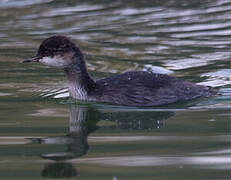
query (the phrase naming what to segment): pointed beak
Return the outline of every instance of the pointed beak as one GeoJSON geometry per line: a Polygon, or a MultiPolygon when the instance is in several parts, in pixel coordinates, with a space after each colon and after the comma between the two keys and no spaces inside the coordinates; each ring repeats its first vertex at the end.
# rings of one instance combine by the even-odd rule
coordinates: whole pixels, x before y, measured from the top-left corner
{"type": "Polygon", "coordinates": [[[23,63],[34,62],[40,62],[38,61],[42,58],[38,56],[33,56],[33,57],[23,60],[23,63]]]}

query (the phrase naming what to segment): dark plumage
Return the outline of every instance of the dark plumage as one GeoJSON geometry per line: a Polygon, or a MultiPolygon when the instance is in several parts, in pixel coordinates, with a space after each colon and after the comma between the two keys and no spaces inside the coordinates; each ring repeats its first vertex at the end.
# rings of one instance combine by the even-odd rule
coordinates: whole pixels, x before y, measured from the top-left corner
{"type": "Polygon", "coordinates": [[[196,84],[184,81],[177,78],[162,74],[157,74],[149,72],[139,71],[134,72],[129,72],[114,76],[103,79],[96,81],[96,87],[90,94],[97,97],[98,101],[114,102],[112,103],[118,104],[134,106],[155,106],[168,104],[173,103],[179,101],[184,101],[193,99],[201,97],[207,97],[213,94],[213,90],[209,87],[196,85],[196,84]]]}
{"type": "Polygon", "coordinates": [[[94,81],[90,76],[87,71],[84,57],[80,49],[66,37],[62,36],[53,36],[43,41],[36,56],[30,59],[25,60],[24,62],[36,61],[51,66],[62,68],[65,70],[69,81],[70,95],[74,98],[87,101],[103,102],[121,105],[136,106],[156,106],[174,103],[175,102],[191,100],[201,97],[207,97],[212,95],[216,92],[211,87],[201,86],[172,77],[167,75],[141,71],[129,72],[94,81]]]}

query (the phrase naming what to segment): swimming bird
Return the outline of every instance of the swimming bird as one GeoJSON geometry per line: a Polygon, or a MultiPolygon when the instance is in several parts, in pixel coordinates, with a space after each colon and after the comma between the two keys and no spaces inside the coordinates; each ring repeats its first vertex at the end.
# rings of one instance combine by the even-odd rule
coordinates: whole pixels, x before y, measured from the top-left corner
{"type": "Polygon", "coordinates": [[[65,72],[69,82],[69,88],[70,96],[77,100],[99,102],[121,105],[132,106],[157,106],[169,104],[182,101],[186,101],[202,97],[208,97],[214,94],[213,88],[199,85],[189,82],[164,74],[142,71],[133,71],[111,76],[95,81],[88,73],[84,56],[79,47],[68,38],[64,36],[53,36],[44,40],[41,44],[35,56],[25,60],[22,62],[38,62],[51,67],[62,68],[65,72]]]}

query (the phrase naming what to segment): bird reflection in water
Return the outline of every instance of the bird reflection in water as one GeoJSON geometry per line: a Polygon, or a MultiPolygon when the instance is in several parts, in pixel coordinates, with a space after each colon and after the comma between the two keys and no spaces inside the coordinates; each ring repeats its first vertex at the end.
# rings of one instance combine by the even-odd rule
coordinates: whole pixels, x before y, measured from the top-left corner
{"type": "Polygon", "coordinates": [[[81,105],[71,105],[70,112],[70,121],[69,132],[66,136],[62,136],[41,138],[34,138],[31,140],[35,143],[43,144],[64,145],[66,150],[61,152],[52,152],[41,154],[41,158],[51,160],[55,161],[51,163],[47,163],[41,173],[42,177],[59,178],[65,178],[77,176],[78,172],[68,160],[75,159],[83,156],[89,151],[89,146],[87,140],[89,134],[95,131],[99,128],[115,128],[121,130],[149,130],[164,127],[166,119],[174,115],[174,112],[162,111],[143,111],[129,110],[131,109],[120,111],[122,110],[115,111],[115,109],[112,111],[109,109],[101,111],[97,110],[94,108],[81,105]],[[115,126],[104,127],[106,126],[101,127],[97,126],[97,123],[102,120],[114,122],[115,126]]]}
{"type": "Polygon", "coordinates": [[[100,119],[99,116],[99,112],[93,109],[76,105],[72,105],[70,111],[70,120],[69,133],[65,136],[54,137],[40,138],[36,140],[42,144],[61,144],[66,146],[66,151],[62,152],[57,152],[51,153],[41,154],[41,157],[45,159],[54,160],[54,162],[46,164],[41,174],[43,177],[62,178],[67,178],[73,177],[78,175],[77,171],[72,164],[66,161],[72,159],[80,157],[84,155],[88,152],[89,146],[87,140],[88,134],[95,131],[97,128],[97,123],[100,119]]]}

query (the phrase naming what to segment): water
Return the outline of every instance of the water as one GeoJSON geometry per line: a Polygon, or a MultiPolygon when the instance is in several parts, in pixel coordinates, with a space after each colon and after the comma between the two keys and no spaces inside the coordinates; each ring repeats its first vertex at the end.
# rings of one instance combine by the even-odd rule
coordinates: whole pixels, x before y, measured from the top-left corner
{"type": "Polygon", "coordinates": [[[231,124],[231,72],[230,68],[231,22],[231,0],[188,1],[184,0],[150,1],[108,1],[104,0],[86,1],[71,1],[37,0],[33,1],[23,0],[0,0],[0,113],[0,179],[27,179],[62,178],[67,179],[73,177],[80,179],[110,179],[114,180],[129,179],[220,179],[230,179],[231,175],[231,124]],[[219,95],[215,97],[163,107],[147,108],[134,108],[92,103],[73,102],[68,96],[65,74],[60,70],[45,67],[38,64],[21,64],[22,60],[33,55],[42,40],[54,34],[64,34],[72,38],[81,48],[85,53],[90,73],[96,79],[110,75],[131,70],[139,70],[152,71],[170,74],[195,83],[213,86],[219,88],[219,95]]]}

